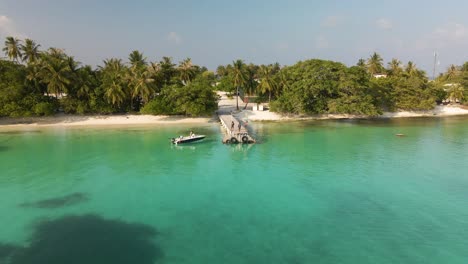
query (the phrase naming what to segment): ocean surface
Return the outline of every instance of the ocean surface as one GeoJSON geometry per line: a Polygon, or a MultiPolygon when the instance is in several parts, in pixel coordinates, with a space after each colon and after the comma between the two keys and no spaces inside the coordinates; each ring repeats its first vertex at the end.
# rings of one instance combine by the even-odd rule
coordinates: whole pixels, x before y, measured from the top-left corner
{"type": "Polygon", "coordinates": [[[322,121],[251,124],[259,144],[244,146],[222,145],[219,124],[113,128],[55,128],[19,130],[0,129],[0,264],[38,264],[209,263],[425,263],[468,263],[468,117],[456,118],[412,119],[368,121],[322,121]],[[181,146],[172,146],[168,139],[191,131],[209,136],[204,142],[181,146]],[[406,137],[396,137],[396,133],[404,133],[406,137]]]}

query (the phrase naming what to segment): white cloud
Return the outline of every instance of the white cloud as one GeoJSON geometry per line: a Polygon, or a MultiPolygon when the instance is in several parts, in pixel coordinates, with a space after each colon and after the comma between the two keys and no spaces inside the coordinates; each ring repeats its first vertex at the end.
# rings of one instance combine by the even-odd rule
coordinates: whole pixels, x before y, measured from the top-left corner
{"type": "Polygon", "coordinates": [[[182,42],[182,38],[178,33],[174,32],[170,32],[167,37],[167,40],[177,45],[181,44],[182,42]]]}
{"type": "Polygon", "coordinates": [[[376,23],[377,27],[384,30],[389,30],[393,28],[393,24],[391,20],[385,18],[381,18],[376,21],[376,23]]]}
{"type": "Polygon", "coordinates": [[[9,35],[14,32],[13,24],[11,20],[7,16],[3,15],[0,15],[0,34],[9,35]]]}
{"type": "Polygon", "coordinates": [[[460,41],[467,40],[468,38],[468,28],[462,24],[456,23],[450,23],[445,25],[437,27],[434,31],[433,33],[433,37],[443,40],[448,41],[460,41]]]}
{"type": "Polygon", "coordinates": [[[24,35],[18,32],[15,27],[14,22],[8,17],[4,15],[0,15],[0,37],[5,38],[3,37],[12,36],[22,38],[24,38],[24,35]]]}
{"type": "Polygon", "coordinates": [[[343,17],[339,16],[328,16],[321,22],[321,26],[324,27],[330,28],[338,26],[343,20],[343,17]]]}
{"type": "Polygon", "coordinates": [[[428,34],[422,36],[415,41],[415,48],[422,50],[437,50],[444,49],[452,51],[465,46],[468,45],[468,27],[462,24],[458,23],[449,23],[436,27],[433,31],[428,34]]]}
{"type": "Polygon", "coordinates": [[[318,36],[315,41],[315,47],[319,49],[325,49],[329,47],[329,43],[326,37],[322,36],[318,36]]]}

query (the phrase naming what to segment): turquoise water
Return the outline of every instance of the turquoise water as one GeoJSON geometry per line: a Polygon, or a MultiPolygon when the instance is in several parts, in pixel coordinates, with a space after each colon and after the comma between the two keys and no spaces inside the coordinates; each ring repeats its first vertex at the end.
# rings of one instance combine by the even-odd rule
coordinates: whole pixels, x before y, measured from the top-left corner
{"type": "Polygon", "coordinates": [[[20,131],[0,130],[0,263],[14,264],[37,263],[57,264],[62,263],[365,263],[468,263],[468,118],[448,118],[444,119],[416,119],[392,121],[327,121],[253,124],[259,144],[248,146],[222,146],[218,124],[189,126],[137,127],[122,129],[62,128],[20,131]],[[174,148],[167,139],[191,130],[208,135],[206,142],[174,148]],[[407,137],[396,137],[395,133],[405,133],[407,137]]]}

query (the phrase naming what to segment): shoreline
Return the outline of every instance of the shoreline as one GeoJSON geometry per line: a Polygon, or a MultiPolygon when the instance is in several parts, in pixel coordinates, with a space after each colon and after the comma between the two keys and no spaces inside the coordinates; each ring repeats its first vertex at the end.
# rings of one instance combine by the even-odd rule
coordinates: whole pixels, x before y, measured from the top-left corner
{"type": "MultiPolygon", "coordinates": [[[[11,118],[0,118],[0,128],[21,128],[44,127],[102,127],[109,126],[118,127],[140,125],[165,125],[198,124],[204,124],[218,121],[216,117],[201,117],[165,116],[139,115],[110,115],[106,116],[102,115],[85,116],[73,115],[55,115],[57,116],[43,117],[11,118]]],[[[245,110],[232,114],[244,121],[255,121],[259,122],[268,121],[290,121],[313,120],[329,120],[352,119],[389,119],[404,118],[427,117],[444,117],[468,115],[468,110],[458,106],[436,106],[433,110],[423,111],[414,111],[386,112],[382,115],[373,117],[360,115],[336,114],[331,114],[307,116],[291,115],[288,116],[268,111],[259,111],[245,110]]]]}
{"type": "Polygon", "coordinates": [[[329,114],[305,116],[297,115],[283,115],[267,111],[258,111],[246,110],[233,114],[237,117],[244,120],[255,121],[290,121],[313,120],[329,120],[352,119],[390,119],[407,118],[430,117],[448,117],[468,115],[468,109],[458,106],[437,106],[433,109],[424,111],[409,111],[389,112],[385,112],[379,116],[354,115],[350,114],[329,114]]]}
{"type": "Polygon", "coordinates": [[[60,115],[44,117],[5,118],[0,118],[0,128],[17,128],[66,127],[116,127],[150,125],[167,125],[200,124],[208,123],[214,120],[214,117],[197,117],[197,118],[178,116],[163,116],[141,115],[91,115],[87,116],[73,115],[60,115]]]}

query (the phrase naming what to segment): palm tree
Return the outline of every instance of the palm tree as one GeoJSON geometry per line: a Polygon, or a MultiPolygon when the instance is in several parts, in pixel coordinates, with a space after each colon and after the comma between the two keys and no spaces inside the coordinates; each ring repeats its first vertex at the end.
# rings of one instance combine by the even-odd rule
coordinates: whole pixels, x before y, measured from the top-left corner
{"type": "Polygon", "coordinates": [[[388,68],[391,76],[397,76],[404,71],[402,70],[401,65],[401,61],[399,61],[399,60],[395,58],[391,60],[392,61],[388,63],[388,68]]]}
{"type": "Polygon", "coordinates": [[[64,50],[59,48],[52,47],[48,49],[48,54],[52,57],[56,59],[64,59],[66,58],[66,54],[64,50]]]}
{"type": "Polygon", "coordinates": [[[51,60],[44,61],[40,70],[40,76],[43,83],[47,85],[47,92],[55,95],[57,99],[61,93],[68,91],[68,86],[71,82],[69,78],[70,69],[66,61],[62,60],[55,60],[51,59],[51,60]]]}
{"type": "Polygon", "coordinates": [[[359,59],[356,65],[357,66],[362,68],[366,68],[367,64],[366,66],[366,62],[365,60],[361,58],[362,59],[359,59]]]}
{"type": "Polygon", "coordinates": [[[26,68],[27,72],[26,79],[31,82],[35,89],[42,94],[46,93],[47,92],[46,87],[43,86],[45,85],[41,85],[41,66],[39,63],[35,63],[30,65],[26,68]]]}
{"type": "Polygon", "coordinates": [[[124,101],[126,96],[125,89],[125,75],[126,69],[124,65],[120,59],[109,59],[104,61],[104,67],[99,68],[102,72],[102,86],[105,90],[104,95],[107,101],[113,105],[121,106],[124,101]]]}
{"type": "Polygon", "coordinates": [[[223,77],[229,74],[229,72],[227,68],[223,65],[219,65],[221,66],[218,66],[216,71],[216,75],[220,77],[223,77]]]}
{"type": "Polygon", "coordinates": [[[287,75],[285,72],[286,71],[280,71],[278,74],[278,81],[277,94],[278,94],[284,91],[289,89],[289,85],[287,75]]]}
{"type": "Polygon", "coordinates": [[[133,103],[134,99],[139,97],[145,102],[149,101],[154,92],[152,88],[148,85],[154,81],[150,76],[151,75],[150,71],[146,69],[142,70],[134,66],[130,70],[127,77],[130,90],[131,102],[131,108],[133,108],[133,103]]]}
{"type": "Polygon", "coordinates": [[[382,73],[383,67],[383,60],[381,56],[375,52],[374,53],[369,59],[368,58],[367,65],[369,73],[373,75],[377,74],[382,73]]]}
{"type": "Polygon", "coordinates": [[[418,70],[416,66],[416,64],[411,61],[409,61],[406,66],[405,71],[406,74],[411,77],[419,75],[418,74],[418,70]]]}
{"type": "Polygon", "coordinates": [[[149,65],[147,70],[152,74],[158,74],[161,70],[161,65],[159,63],[151,62],[149,65]]]}
{"type": "Polygon", "coordinates": [[[239,110],[238,101],[239,93],[239,89],[240,87],[244,87],[247,82],[247,78],[248,78],[245,64],[242,60],[238,59],[240,60],[233,61],[232,68],[232,77],[233,84],[236,88],[236,109],[239,110]]]}
{"type": "Polygon", "coordinates": [[[108,102],[114,105],[116,105],[120,107],[121,103],[125,100],[125,95],[126,95],[123,87],[121,83],[116,80],[110,82],[110,84],[106,86],[106,90],[104,94],[108,102]]]}
{"type": "Polygon", "coordinates": [[[452,66],[451,64],[447,70],[446,75],[446,80],[451,80],[456,77],[459,73],[459,72],[458,68],[454,65],[452,63],[452,66]]]}
{"type": "Polygon", "coordinates": [[[269,92],[269,102],[271,102],[271,96],[272,92],[276,89],[277,85],[277,83],[273,75],[273,66],[269,66],[261,65],[259,69],[259,74],[260,80],[258,88],[263,93],[269,92]]]}
{"type": "Polygon", "coordinates": [[[166,85],[170,83],[172,78],[175,74],[176,73],[175,64],[173,64],[172,59],[171,57],[163,57],[159,64],[160,64],[160,71],[162,75],[164,84],[166,85]]]}
{"type": "Polygon", "coordinates": [[[30,39],[25,39],[24,44],[20,45],[20,49],[22,53],[22,60],[23,62],[27,62],[29,65],[34,63],[38,60],[40,51],[39,50],[40,45],[38,44],[34,41],[30,39]]]}
{"type": "Polygon", "coordinates": [[[275,63],[271,66],[272,74],[274,75],[278,73],[281,69],[281,65],[277,62],[275,63]]]}
{"type": "Polygon", "coordinates": [[[450,102],[459,102],[463,100],[464,98],[464,89],[462,86],[458,85],[454,85],[448,90],[449,98],[450,102]]]}
{"type": "Polygon", "coordinates": [[[77,89],[76,93],[79,99],[80,98],[88,98],[90,94],[91,90],[91,89],[94,85],[93,81],[95,77],[94,72],[91,67],[91,66],[88,65],[79,69],[77,72],[77,89]]]}
{"type": "Polygon", "coordinates": [[[73,56],[66,56],[65,60],[70,70],[70,71],[74,73],[78,71],[78,68],[80,64],[80,62],[77,62],[74,58],[73,56]]]}
{"type": "Polygon", "coordinates": [[[5,46],[3,49],[3,50],[10,60],[12,60],[18,62],[19,58],[21,58],[22,57],[21,52],[20,45],[21,47],[21,41],[20,39],[10,36],[6,38],[5,42],[5,46]]]}
{"type": "Polygon", "coordinates": [[[141,67],[145,66],[147,63],[146,64],[146,59],[142,53],[137,50],[135,50],[130,53],[129,58],[130,63],[132,66],[141,67]]]}
{"type": "Polygon", "coordinates": [[[180,73],[180,77],[184,85],[187,85],[195,75],[195,69],[190,58],[188,58],[179,63],[179,65],[178,69],[180,73]]]}

